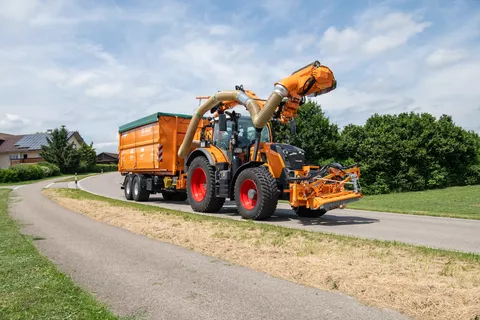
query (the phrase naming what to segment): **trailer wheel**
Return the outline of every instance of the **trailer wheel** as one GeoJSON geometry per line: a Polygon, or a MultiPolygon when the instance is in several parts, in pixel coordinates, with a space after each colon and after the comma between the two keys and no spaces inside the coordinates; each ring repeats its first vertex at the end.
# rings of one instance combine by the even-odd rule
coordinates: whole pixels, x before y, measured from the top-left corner
{"type": "Polygon", "coordinates": [[[132,188],[133,199],[136,201],[146,201],[149,199],[150,193],[146,190],[141,188],[142,181],[141,180],[143,179],[141,175],[136,175],[133,179],[132,188]]]}
{"type": "Polygon", "coordinates": [[[133,175],[129,174],[125,177],[124,184],[124,194],[126,199],[129,200],[133,200],[132,187],[132,176],[133,175]]]}
{"type": "Polygon", "coordinates": [[[241,172],[235,182],[235,201],[240,215],[245,219],[263,220],[269,218],[275,212],[278,201],[278,188],[275,180],[270,173],[265,167],[256,167],[254,168],[248,168],[241,172]]]}
{"type": "Polygon", "coordinates": [[[298,216],[303,217],[315,218],[323,216],[328,211],[321,209],[317,210],[313,210],[305,207],[292,207],[292,208],[298,216]]]}
{"type": "Polygon", "coordinates": [[[225,198],[216,197],[215,192],[215,169],[204,156],[199,156],[192,161],[189,167],[187,177],[187,195],[190,205],[195,212],[217,212],[222,208],[225,201],[225,198]]]}

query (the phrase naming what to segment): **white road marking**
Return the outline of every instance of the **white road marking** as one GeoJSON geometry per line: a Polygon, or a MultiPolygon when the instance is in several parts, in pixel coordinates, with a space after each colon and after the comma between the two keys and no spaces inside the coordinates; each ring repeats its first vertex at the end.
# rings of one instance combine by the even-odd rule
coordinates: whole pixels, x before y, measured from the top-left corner
{"type": "Polygon", "coordinates": [[[15,187],[14,186],[13,190],[16,190],[24,186],[22,185],[19,186],[15,187]]]}
{"type": "Polygon", "coordinates": [[[50,186],[54,184],[55,183],[50,183],[50,184],[45,187],[45,188],[49,188],[50,186]]]}

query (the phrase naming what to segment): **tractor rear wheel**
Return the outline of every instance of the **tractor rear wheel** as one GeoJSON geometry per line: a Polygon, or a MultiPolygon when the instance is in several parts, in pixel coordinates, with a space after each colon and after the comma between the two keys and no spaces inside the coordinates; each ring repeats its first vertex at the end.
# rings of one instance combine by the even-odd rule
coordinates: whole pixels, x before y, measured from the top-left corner
{"type": "Polygon", "coordinates": [[[132,181],[133,176],[130,174],[129,174],[125,177],[124,184],[124,193],[126,200],[133,200],[132,187],[132,181]]]}
{"type": "Polygon", "coordinates": [[[197,212],[217,212],[222,208],[225,201],[225,198],[216,197],[215,192],[215,167],[211,166],[208,160],[204,156],[199,156],[193,160],[189,166],[187,177],[187,194],[188,200],[193,210],[197,212]]]}
{"type": "Polygon", "coordinates": [[[313,210],[305,207],[292,207],[292,208],[298,216],[303,217],[315,218],[323,216],[328,211],[321,209],[317,210],[313,210]]]}
{"type": "Polygon", "coordinates": [[[278,189],[276,181],[266,167],[255,167],[253,168],[248,168],[241,172],[235,182],[235,200],[239,213],[245,219],[263,220],[269,218],[275,212],[278,201],[278,189]]]}
{"type": "Polygon", "coordinates": [[[133,200],[138,201],[146,201],[149,199],[150,193],[146,189],[142,189],[142,182],[143,176],[139,175],[134,175],[132,186],[133,200]]]}

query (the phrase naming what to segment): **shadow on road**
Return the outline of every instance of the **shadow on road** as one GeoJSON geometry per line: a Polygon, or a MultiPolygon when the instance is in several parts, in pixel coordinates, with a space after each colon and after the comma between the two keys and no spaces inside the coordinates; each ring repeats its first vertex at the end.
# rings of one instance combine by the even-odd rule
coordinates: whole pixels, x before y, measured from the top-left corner
{"type": "Polygon", "coordinates": [[[278,211],[268,220],[271,222],[279,222],[296,221],[296,223],[306,226],[333,226],[331,227],[346,225],[359,225],[375,223],[380,221],[377,219],[373,219],[355,216],[338,216],[330,214],[327,214],[321,217],[315,218],[310,218],[300,217],[293,214],[282,213],[278,211]]]}

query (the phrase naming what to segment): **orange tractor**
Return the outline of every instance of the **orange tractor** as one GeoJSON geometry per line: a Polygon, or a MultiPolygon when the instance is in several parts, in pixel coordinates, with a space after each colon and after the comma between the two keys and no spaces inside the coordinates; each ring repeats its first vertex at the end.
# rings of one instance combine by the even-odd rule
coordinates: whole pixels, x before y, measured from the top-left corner
{"type": "Polygon", "coordinates": [[[159,113],[143,118],[120,127],[119,134],[119,170],[125,177],[122,187],[128,200],[146,201],[152,193],[162,193],[165,200],[187,200],[195,212],[217,212],[222,208],[226,199],[234,200],[242,218],[260,220],[269,218],[274,212],[279,199],[287,199],[297,215],[307,217],[319,217],[331,209],[344,207],[348,203],[359,200],[362,196],[359,184],[360,171],[357,165],[345,167],[339,164],[320,166],[305,165],[305,154],[303,150],[291,145],[273,142],[269,121],[288,123],[295,117],[298,107],[309,97],[324,94],[336,88],[336,81],[330,69],[315,61],[276,83],[270,96],[265,100],[260,99],[252,92],[239,87],[231,91],[221,91],[212,96],[199,98],[207,99],[197,110],[193,116],[159,113]],[[241,104],[247,109],[249,116],[243,116],[233,109],[241,104]],[[210,111],[211,117],[203,116],[210,111]]]}

